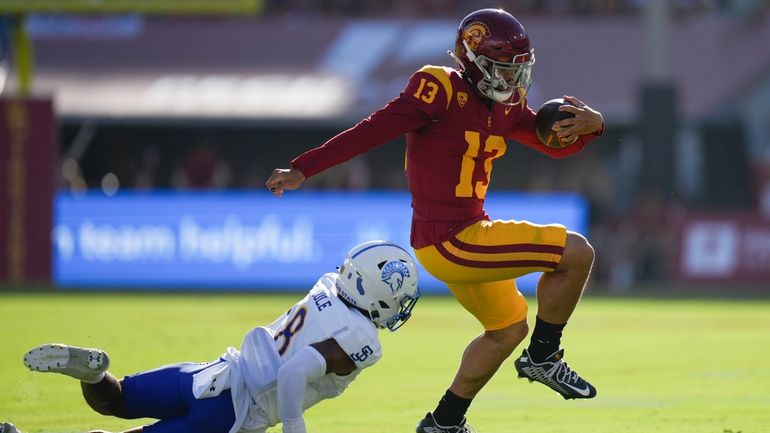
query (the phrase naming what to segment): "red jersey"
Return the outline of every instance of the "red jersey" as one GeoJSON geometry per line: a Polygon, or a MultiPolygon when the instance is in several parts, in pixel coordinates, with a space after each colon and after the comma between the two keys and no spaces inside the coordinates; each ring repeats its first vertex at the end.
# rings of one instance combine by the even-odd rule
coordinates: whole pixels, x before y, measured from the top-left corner
{"type": "Polygon", "coordinates": [[[488,217],[483,208],[484,201],[494,161],[505,153],[507,145],[506,140],[511,139],[552,157],[563,157],[576,153],[597,135],[582,135],[574,145],[555,150],[542,144],[535,135],[535,112],[526,105],[508,106],[494,103],[488,106],[488,100],[481,98],[470,83],[463,78],[459,71],[447,67],[425,66],[412,76],[404,91],[387,105],[353,127],[337,135],[321,146],[304,153],[292,161],[292,166],[300,170],[306,178],[404,134],[407,142],[407,156],[406,171],[413,209],[411,244],[414,248],[420,248],[446,240],[469,225],[488,217]]]}

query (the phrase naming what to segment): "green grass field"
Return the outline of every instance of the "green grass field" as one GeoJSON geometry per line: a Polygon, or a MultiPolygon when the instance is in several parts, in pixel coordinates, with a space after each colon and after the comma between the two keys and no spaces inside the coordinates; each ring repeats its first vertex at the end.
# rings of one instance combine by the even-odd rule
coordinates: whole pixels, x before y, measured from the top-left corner
{"type": "MultiPolygon", "coordinates": [[[[770,301],[609,299],[587,296],[580,304],[563,339],[569,363],[598,387],[599,395],[592,401],[566,401],[544,386],[517,379],[511,361],[507,362],[472,404],[468,417],[481,433],[573,433],[577,432],[668,433],[770,432],[770,301]]],[[[217,357],[227,346],[239,346],[243,334],[254,326],[267,323],[291,306],[300,295],[238,295],[0,294],[0,421],[12,421],[25,432],[81,432],[96,428],[117,431],[139,425],[136,421],[119,420],[92,413],[81,399],[78,383],[64,376],[29,372],[20,362],[25,351],[39,343],[56,342],[104,348],[111,354],[113,374],[119,376],[179,361],[208,361],[217,357]]],[[[317,433],[362,433],[413,432],[415,423],[434,406],[451,380],[466,343],[481,330],[474,319],[448,297],[424,297],[417,306],[412,321],[396,333],[381,332],[385,355],[378,365],[364,373],[341,397],[318,404],[305,415],[310,431],[317,433]]],[[[530,323],[536,307],[531,304],[530,323]]]]}

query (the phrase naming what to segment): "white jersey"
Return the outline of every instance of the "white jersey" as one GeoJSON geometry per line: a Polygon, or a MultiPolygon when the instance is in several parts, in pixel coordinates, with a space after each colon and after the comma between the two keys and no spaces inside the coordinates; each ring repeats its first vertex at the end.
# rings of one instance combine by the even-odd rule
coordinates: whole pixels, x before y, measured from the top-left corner
{"type": "Polygon", "coordinates": [[[194,394],[199,398],[217,395],[224,389],[231,389],[237,421],[229,433],[241,431],[261,431],[280,422],[277,400],[277,372],[280,367],[306,346],[333,338],[355,363],[358,368],[346,376],[328,374],[313,382],[307,384],[303,407],[307,409],[322,400],[340,395],[363,369],[372,365],[382,357],[382,351],[376,328],[371,321],[358,311],[349,308],[338,298],[334,287],[338,273],[327,273],[320,278],[308,295],[268,326],[255,328],[244,337],[240,352],[230,347],[222,357],[227,361],[197,374],[194,379],[194,394]]]}

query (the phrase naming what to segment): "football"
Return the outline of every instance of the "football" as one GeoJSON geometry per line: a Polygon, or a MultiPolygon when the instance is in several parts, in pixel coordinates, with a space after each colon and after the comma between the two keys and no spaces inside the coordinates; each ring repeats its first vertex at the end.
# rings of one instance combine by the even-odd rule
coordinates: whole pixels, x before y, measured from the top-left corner
{"type": "Polygon", "coordinates": [[[559,111],[558,108],[563,105],[575,105],[561,98],[557,98],[545,102],[539,109],[536,114],[535,124],[536,128],[536,134],[539,140],[545,145],[552,148],[562,148],[568,146],[573,143],[563,143],[556,134],[558,134],[552,128],[555,122],[568,118],[574,117],[574,114],[566,111],[559,111]]]}

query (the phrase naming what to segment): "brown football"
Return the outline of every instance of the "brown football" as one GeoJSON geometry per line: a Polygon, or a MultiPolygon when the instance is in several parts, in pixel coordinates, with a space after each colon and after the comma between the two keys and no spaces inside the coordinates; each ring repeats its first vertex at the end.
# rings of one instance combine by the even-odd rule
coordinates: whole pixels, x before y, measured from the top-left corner
{"type": "Polygon", "coordinates": [[[558,108],[563,105],[575,105],[567,101],[562,98],[558,98],[547,101],[543,104],[536,113],[535,125],[537,138],[545,145],[552,148],[562,148],[568,146],[573,143],[563,143],[556,134],[558,134],[552,128],[555,122],[567,118],[574,117],[574,114],[566,111],[559,111],[558,108]]]}

